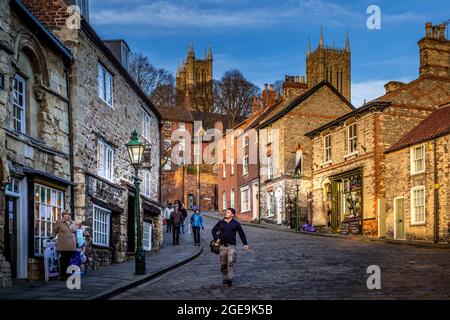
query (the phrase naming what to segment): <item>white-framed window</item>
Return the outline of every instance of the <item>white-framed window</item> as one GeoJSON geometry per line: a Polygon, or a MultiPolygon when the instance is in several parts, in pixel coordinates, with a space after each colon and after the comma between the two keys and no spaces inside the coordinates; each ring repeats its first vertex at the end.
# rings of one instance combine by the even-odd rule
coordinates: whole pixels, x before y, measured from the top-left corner
{"type": "Polygon", "coordinates": [[[226,210],[227,208],[227,204],[226,193],[227,192],[223,191],[222,200],[222,206],[223,210],[226,210]]]}
{"type": "Polygon", "coordinates": [[[110,217],[111,211],[101,207],[94,205],[93,208],[93,244],[95,245],[108,247],[110,243],[110,217]]]}
{"type": "Polygon", "coordinates": [[[331,135],[329,134],[323,138],[324,154],[324,158],[323,160],[326,164],[326,162],[330,162],[332,160],[331,155],[331,135]]]}
{"type": "Polygon", "coordinates": [[[246,136],[244,138],[244,147],[247,147],[249,144],[249,138],[250,137],[246,136]]]}
{"type": "Polygon", "coordinates": [[[411,223],[412,225],[417,224],[424,224],[425,222],[426,209],[425,208],[425,187],[423,186],[419,186],[411,189],[411,223]]]}
{"type": "Polygon", "coordinates": [[[149,170],[143,170],[143,178],[141,186],[141,190],[142,194],[148,197],[150,197],[150,193],[151,175],[149,170]]]}
{"type": "Polygon", "coordinates": [[[410,166],[411,174],[416,174],[425,172],[425,145],[421,145],[419,146],[411,147],[410,150],[410,166]]]}
{"type": "Polygon", "coordinates": [[[184,122],[180,122],[179,125],[179,130],[181,131],[185,131],[186,130],[185,123],[184,122]]]}
{"type": "Polygon", "coordinates": [[[235,194],[234,189],[231,189],[230,194],[230,207],[235,208],[235,194]]]}
{"type": "Polygon", "coordinates": [[[357,151],[357,125],[355,122],[347,127],[348,147],[348,152],[349,154],[354,153],[357,151]]]}
{"type": "Polygon", "coordinates": [[[142,118],[141,116],[141,122],[142,130],[141,128],[142,136],[147,142],[149,142],[151,141],[151,125],[150,116],[143,108],[141,111],[142,118]]]}
{"type": "Polygon", "coordinates": [[[242,212],[246,212],[250,211],[250,191],[249,187],[246,187],[241,189],[241,210],[242,212]]]}
{"type": "Polygon", "coordinates": [[[114,164],[114,149],[103,141],[98,141],[97,160],[97,167],[98,175],[104,178],[109,180],[113,180],[114,164]]]}
{"type": "Polygon", "coordinates": [[[222,164],[223,171],[222,169],[223,177],[224,178],[226,178],[226,161],[223,161],[223,166],[222,164]]]}
{"type": "Polygon", "coordinates": [[[249,172],[249,157],[247,154],[245,157],[244,155],[243,171],[243,175],[247,175],[249,172]]]}
{"type": "Polygon", "coordinates": [[[143,250],[146,251],[151,251],[152,249],[152,224],[148,222],[144,221],[143,224],[143,250]]]}
{"type": "Polygon", "coordinates": [[[273,217],[274,215],[274,196],[273,192],[269,192],[267,195],[267,216],[269,217],[273,217]]]}
{"type": "Polygon", "coordinates": [[[164,125],[165,130],[171,130],[172,124],[170,121],[166,121],[165,120],[164,125]]]}
{"type": "Polygon", "coordinates": [[[34,251],[35,255],[43,255],[44,251],[44,243],[52,234],[54,226],[56,221],[61,218],[61,214],[64,207],[64,194],[63,192],[43,185],[35,184],[34,219],[34,251]]]}
{"type": "Polygon", "coordinates": [[[20,196],[20,181],[16,179],[11,179],[7,185],[6,186],[6,193],[11,195],[20,196]]]}
{"type": "Polygon", "coordinates": [[[164,171],[170,171],[171,169],[171,157],[169,156],[167,156],[163,168],[164,171]]]}
{"type": "Polygon", "coordinates": [[[273,178],[273,173],[274,175],[273,168],[273,159],[272,155],[268,157],[267,175],[267,177],[269,180],[273,178]]]}
{"type": "Polygon", "coordinates": [[[26,133],[26,83],[25,79],[18,75],[15,75],[13,82],[13,122],[14,130],[22,133],[26,133]]]}
{"type": "Polygon", "coordinates": [[[234,158],[232,155],[231,160],[231,175],[234,175],[234,158]]]}
{"type": "Polygon", "coordinates": [[[98,89],[99,97],[106,103],[110,106],[112,107],[113,105],[113,77],[111,73],[100,63],[98,63],[98,89]]]}

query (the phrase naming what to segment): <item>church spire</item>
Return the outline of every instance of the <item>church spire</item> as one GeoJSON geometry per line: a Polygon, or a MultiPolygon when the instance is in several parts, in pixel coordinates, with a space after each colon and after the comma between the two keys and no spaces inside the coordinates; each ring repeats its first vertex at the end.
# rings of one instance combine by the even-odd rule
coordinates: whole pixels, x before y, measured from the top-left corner
{"type": "Polygon", "coordinates": [[[324,47],[323,32],[322,34],[323,29],[321,24],[320,38],[319,41],[319,48],[323,48],[324,47]]]}
{"type": "Polygon", "coordinates": [[[349,43],[349,39],[348,30],[346,33],[346,40],[345,47],[345,51],[349,52],[350,50],[349,43]]]}
{"type": "Polygon", "coordinates": [[[193,41],[192,39],[188,49],[188,57],[192,56],[193,57],[195,56],[194,47],[193,41]]]}
{"type": "Polygon", "coordinates": [[[181,66],[181,71],[184,72],[186,68],[184,57],[183,55],[181,66]]]}
{"type": "Polygon", "coordinates": [[[209,44],[208,53],[207,59],[209,60],[213,60],[212,49],[211,44],[209,44]]]}

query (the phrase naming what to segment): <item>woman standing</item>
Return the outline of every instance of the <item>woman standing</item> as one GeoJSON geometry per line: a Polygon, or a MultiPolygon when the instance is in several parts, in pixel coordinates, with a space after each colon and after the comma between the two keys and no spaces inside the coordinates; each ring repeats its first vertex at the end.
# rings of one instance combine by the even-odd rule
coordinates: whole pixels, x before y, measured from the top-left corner
{"type": "Polygon", "coordinates": [[[74,223],[71,219],[70,211],[66,210],[63,210],[61,219],[57,220],[55,226],[53,230],[53,237],[57,236],[57,249],[60,254],[60,280],[66,280],[68,276],[67,270],[70,265],[70,261],[72,257],[76,251],[76,227],[74,223]]]}

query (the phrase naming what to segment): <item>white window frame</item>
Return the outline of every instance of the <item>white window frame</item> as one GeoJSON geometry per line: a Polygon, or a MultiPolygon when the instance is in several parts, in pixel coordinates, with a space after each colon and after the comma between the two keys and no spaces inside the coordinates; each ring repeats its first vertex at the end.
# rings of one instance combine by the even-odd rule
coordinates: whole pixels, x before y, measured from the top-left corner
{"type": "Polygon", "coordinates": [[[358,143],[357,136],[357,124],[356,122],[347,126],[347,132],[348,154],[350,155],[355,154],[358,152],[357,143],[358,143]],[[354,135],[351,136],[351,131],[354,131],[354,135]],[[354,129],[354,130],[352,129],[353,127],[354,129]],[[354,144],[354,149],[353,147],[354,144]]]}
{"type": "Polygon", "coordinates": [[[274,174],[273,169],[273,157],[271,154],[268,158],[267,173],[267,178],[268,180],[273,179],[274,174]]]}
{"type": "Polygon", "coordinates": [[[104,247],[110,247],[110,227],[111,211],[102,207],[93,204],[92,228],[92,240],[94,245],[104,247]],[[105,219],[101,220],[97,214],[103,214],[102,218],[106,217],[105,219]]]}
{"type": "Polygon", "coordinates": [[[143,177],[142,181],[141,190],[142,194],[148,197],[150,197],[151,183],[151,173],[150,171],[145,169],[144,171],[143,169],[143,177]]]}
{"type": "Polygon", "coordinates": [[[113,106],[113,76],[108,70],[102,63],[98,62],[98,94],[99,98],[112,108],[113,106]]]}
{"type": "Polygon", "coordinates": [[[26,114],[27,110],[26,97],[26,81],[22,76],[15,74],[13,81],[13,126],[14,130],[18,132],[25,133],[26,131],[26,114]],[[22,91],[16,89],[16,82],[18,88],[20,83],[22,87],[22,91]],[[19,97],[23,98],[22,99],[22,104],[19,103],[19,97]],[[15,116],[20,111],[20,117],[15,116]]]}
{"type": "Polygon", "coordinates": [[[324,159],[323,157],[324,164],[333,162],[332,161],[332,157],[331,140],[331,134],[330,134],[323,136],[323,141],[324,159]]]}
{"type": "Polygon", "coordinates": [[[150,133],[151,131],[151,119],[149,114],[142,108],[141,113],[142,114],[141,123],[142,128],[141,129],[143,139],[145,139],[149,144],[151,141],[150,133]]]}
{"type": "Polygon", "coordinates": [[[151,223],[144,221],[143,224],[143,238],[142,236],[143,242],[142,240],[143,246],[143,250],[146,251],[151,251],[152,249],[152,236],[153,226],[151,223]]]}
{"type": "Polygon", "coordinates": [[[222,196],[222,206],[223,210],[226,210],[227,208],[226,191],[223,191],[222,196]]]}
{"type": "Polygon", "coordinates": [[[241,212],[243,213],[251,211],[250,202],[250,189],[247,185],[246,187],[241,188],[241,212]]]}
{"type": "Polygon", "coordinates": [[[64,192],[41,184],[35,184],[34,207],[34,236],[34,254],[37,256],[42,256],[44,252],[43,242],[52,235],[54,226],[57,220],[61,218],[61,214],[64,209],[64,192]],[[39,207],[39,216],[37,217],[36,207],[39,207]],[[42,226],[44,226],[44,234],[42,234],[42,226]],[[44,191],[44,194],[42,198],[42,191],[44,191]],[[38,245],[36,247],[36,241],[38,241],[38,245]],[[59,206],[58,203],[58,196],[59,198],[59,206]]]}
{"type": "Polygon", "coordinates": [[[223,161],[223,167],[222,174],[223,172],[222,177],[225,178],[226,178],[226,161],[223,161]]]}
{"type": "Polygon", "coordinates": [[[109,145],[103,141],[99,140],[97,150],[97,172],[99,176],[113,182],[114,174],[114,149],[109,145]]]}
{"type": "Polygon", "coordinates": [[[231,162],[231,171],[230,175],[234,175],[234,156],[231,156],[231,160],[230,158],[231,162]]]}
{"type": "Polygon", "coordinates": [[[230,194],[230,207],[235,208],[235,193],[234,189],[231,189],[230,194]]]}
{"type": "Polygon", "coordinates": [[[421,144],[421,145],[414,146],[410,148],[410,169],[411,175],[420,174],[425,172],[426,170],[426,160],[425,162],[426,151],[425,144],[421,144]],[[422,158],[418,159],[416,159],[416,155],[415,151],[418,149],[422,149],[423,150],[422,154],[422,158]],[[421,161],[422,163],[423,168],[421,170],[417,170],[417,161],[421,161]]]}
{"type": "Polygon", "coordinates": [[[248,146],[249,146],[249,136],[247,135],[245,136],[244,137],[244,148],[248,146]]]}
{"type": "Polygon", "coordinates": [[[248,175],[249,173],[249,157],[247,154],[245,157],[244,155],[243,171],[243,175],[248,175]]]}
{"type": "Polygon", "coordinates": [[[413,225],[424,225],[426,222],[426,192],[424,184],[423,186],[419,186],[411,188],[411,192],[410,197],[411,197],[410,202],[410,210],[411,220],[410,224],[413,225]],[[419,191],[423,191],[423,204],[419,206],[422,207],[423,205],[423,220],[417,220],[416,211],[416,202],[415,193],[419,191]]]}

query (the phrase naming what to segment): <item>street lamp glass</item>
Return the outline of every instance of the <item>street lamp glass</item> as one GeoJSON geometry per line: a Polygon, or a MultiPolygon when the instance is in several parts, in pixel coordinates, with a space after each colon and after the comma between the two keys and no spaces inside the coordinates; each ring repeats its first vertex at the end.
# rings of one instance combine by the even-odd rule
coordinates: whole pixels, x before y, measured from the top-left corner
{"type": "Polygon", "coordinates": [[[132,165],[139,165],[141,164],[143,160],[144,148],[144,144],[139,140],[138,135],[136,131],[133,131],[132,136],[131,134],[131,139],[126,145],[129,155],[130,160],[132,165]]]}
{"type": "Polygon", "coordinates": [[[294,178],[296,186],[299,186],[301,181],[301,177],[299,173],[297,172],[294,176],[294,178]]]}

